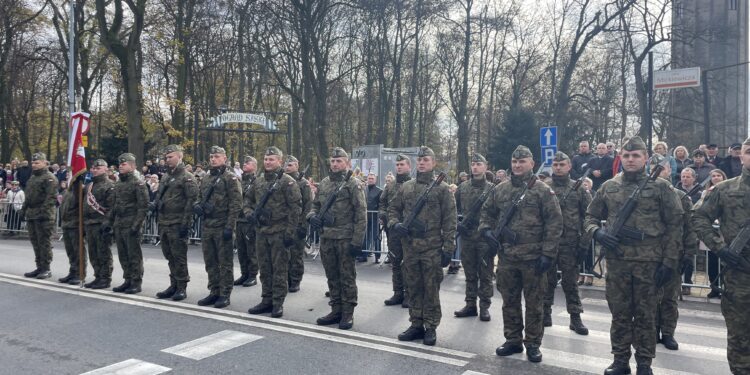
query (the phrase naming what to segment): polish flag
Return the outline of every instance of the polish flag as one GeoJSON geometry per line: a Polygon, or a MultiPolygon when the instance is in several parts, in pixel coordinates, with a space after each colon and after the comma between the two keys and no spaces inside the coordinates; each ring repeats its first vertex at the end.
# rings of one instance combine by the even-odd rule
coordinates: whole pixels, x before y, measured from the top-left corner
{"type": "Polygon", "coordinates": [[[86,160],[82,137],[88,133],[90,114],[83,112],[76,112],[71,115],[70,134],[68,145],[68,165],[70,166],[71,174],[71,181],[75,180],[78,176],[87,172],[86,160]]]}

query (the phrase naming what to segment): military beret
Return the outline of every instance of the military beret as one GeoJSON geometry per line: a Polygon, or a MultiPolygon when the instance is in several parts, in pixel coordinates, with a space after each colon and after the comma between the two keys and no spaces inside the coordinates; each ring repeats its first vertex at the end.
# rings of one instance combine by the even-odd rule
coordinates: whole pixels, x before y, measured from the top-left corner
{"type": "Polygon", "coordinates": [[[476,162],[487,163],[487,162],[486,158],[482,155],[478,153],[474,153],[472,156],[471,162],[476,162]]]}
{"type": "Polygon", "coordinates": [[[398,161],[403,161],[405,160],[410,161],[409,157],[401,153],[400,153],[396,155],[395,160],[398,161]]]}
{"type": "Polygon", "coordinates": [[[750,145],[750,137],[746,139],[743,143],[743,145],[750,145]]]}
{"type": "Polygon", "coordinates": [[[244,159],[243,163],[257,163],[257,160],[252,156],[245,156],[244,159]]]}
{"type": "Polygon", "coordinates": [[[282,151],[277,147],[273,146],[266,148],[264,155],[268,156],[272,155],[276,155],[280,157],[284,156],[283,155],[282,151]]]}
{"type": "Polygon", "coordinates": [[[331,154],[331,158],[349,158],[349,156],[345,150],[340,147],[336,147],[332,149],[331,154]]]}
{"type": "Polygon", "coordinates": [[[645,151],[647,149],[645,143],[641,137],[637,136],[633,136],[625,142],[623,143],[622,150],[627,151],[637,151],[641,150],[645,151]]]}
{"type": "Polygon", "coordinates": [[[92,167],[97,167],[101,166],[106,167],[108,166],[108,163],[103,159],[97,159],[93,162],[92,167]]]}
{"type": "Polygon", "coordinates": [[[570,159],[568,155],[561,151],[557,151],[559,152],[556,152],[554,157],[553,160],[555,162],[569,161],[570,159]]]}
{"type": "Polygon", "coordinates": [[[123,164],[121,163],[130,162],[135,162],[136,160],[135,155],[134,155],[131,153],[123,153],[125,154],[121,154],[118,158],[118,163],[123,164]]]}
{"type": "Polygon", "coordinates": [[[651,157],[650,162],[650,164],[655,166],[661,164],[665,159],[665,157],[657,153],[656,153],[651,157]]]}
{"type": "Polygon", "coordinates": [[[226,154],[226,153],[225,149],[219,146],[218,146],[215,145],[210,148],[210,154],[226,154]]]}
{"type": "Polygon", "coordinates": [[[459,175],[459,177],[468,177],[468,174],[465,172],[460,172],[459,175]]]}
{"type": "Polygon", "coordinates": [[[286,163],[296,162],[297,163],[299,162],[297,158],[292,155],[288,155],[286,158],[286,163]]]}
{"type": "Polygon", "coordinates": [[[44,153],[40,152],[37,152],[33,154],[31,160],[34,161],[47,161],[46,156],[44,153]]]}
{"type": "Polygon", "coordinates": [[[533,154],[531,152],[529,148],[523,145],[519,145],[513,152],[511,156],[515,159],[532,158],[533,158],[533,154]]]}
{"type": "Polygon", "coordinates": [[[417,157],[424,157],[429,156],[434,158],[436,156],[435,155],[434,151],[430,148],[426,146],[421,146],[417,154],[417,157]]]}
{"type": "Polygon", "coordinates": [[[167,145],[164,150],[164,154],[168,154],[176,152],[182,152],[184,151],[182,147],[180,145],[172,144],[171,145],[167,145]]]}

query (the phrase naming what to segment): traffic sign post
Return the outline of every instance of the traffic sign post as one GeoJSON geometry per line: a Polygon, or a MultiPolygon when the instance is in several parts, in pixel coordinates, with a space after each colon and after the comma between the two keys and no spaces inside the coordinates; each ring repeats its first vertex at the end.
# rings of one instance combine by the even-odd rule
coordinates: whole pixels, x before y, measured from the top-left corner
{"type": "Polygon", "coordinates": [[[552,162],[557,151],[557,126],[552,126],[550,127],[542,127],[540,130],[540,136],[541,158],[544,166],[551,166],[552,162]]]}

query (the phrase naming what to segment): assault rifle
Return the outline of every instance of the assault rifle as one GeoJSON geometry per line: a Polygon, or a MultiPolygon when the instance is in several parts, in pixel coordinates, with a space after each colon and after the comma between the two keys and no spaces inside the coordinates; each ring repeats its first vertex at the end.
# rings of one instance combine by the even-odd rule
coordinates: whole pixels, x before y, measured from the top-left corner
{"type": "Polygon", "coordinates": [[[350,179],[353,173],[350,169],[346,174],[343,181],[339,184],[337,188],[328,196],[317,215],[317,216],[321,218],[323,224],[318,230],[321,234],[323,231],[323,227],[333,225],[334,221],[333,215],[330,211],[337,198],[339,194],[342,189],[350,179]]]}
{"type": "Polygon", "coordinates": [[[300,179],[304,179],[306,177],[310,167],[310,164],[308,164],[305,168],[300,174],[299,177],[300,179]]]}
{"type": "Polygon", "coordinates": [[[494,186],[489,186],[472,204],[472,205],[465,216],[463,216],[463,220],[461,220],[459,228],[463,227],[465,229],[461,230],[457,230],[456,237],[457,240],[463,235],[467,234],[478,227],[480,213],[482,206],[486,200],[493,189],[494,186]],[[464,230],[467,233],[462,233],[464,230]]]}
{"type": "Polygon", "coordinates": [[[488,241],[493,248],[500,247],[500,251],[502,252],[501,242],[508,243],[512,245],[516,244],[518,239],[516,233],[512,231],[509,227],[510,222],[524,199],[528,190],[536,183],[537,179],[536,175],[532,175],[528,182],[523,189],[513,201],[510,206],[500,219],[496,228],[491,231],[491,238],[487,238],[488,241]]]}
{"type": "Polygon", "coordinates": [[[219,173],[214,181],[211,185],[203,198],[200,202],[195,203],[193,207],[193,211],[197,216],[201,217],[205,215],[210,215],[214,209],[213,205],[208,202],[212,195],[214,191],[216,186],[221,180],[221,173],[219,173]]]}
{"type": "Polygon", "coordinates": [[[408,217],[403,221],[402,225],[408,230],[410,235],[415,238],[420,238],[424,237],[426,231],[426,227],[424,223],[420,221],[417,217],[427,203],[428,196],[435,186],[438,186],[446,177],[445,173],[442,171],[420,196],[414,205],[408,217]]]}
{"type": "Polygon", "coordinates": [[[696,193],[701,189],[705,188],[705,187],[711,179],[710,175],[699,184],[694,185],[686,194],[687,196],[692,198],[691,196],[696,193]]]}
{"type": "MultiPolygon", "coordinates": [[[[745,272],[750,273],[750,264],[742,257],[741,253],[750,241],[750,218],[744,224],[738,233],[727,248],[729,252],[734,253],[739,259],[739,264],[735,267],[745,272]]],[[[711,289],[724,294],[722,289],[718,284],[727,269],[735,268],[731,266],[727,265],[722,268],[718,277],[711,281],[711,289]]]]}
{"type": "MultiPolygon", "coordinates": [[[[578,178],[574,184],[574,185],[560,200],[560,202],[564,202],[571,193],[576,191],[579,189],[583,182],[589,175],[592,171],[592,167],[588,167],[584,172],[582,176],[578,178]]],[[[588,165],[584,163],[582,167],[586,167],[588,165]]]]}
{"type": "Polygon", "coordinates": [[[279,169],[277,173],[275,173],[275,178],[272,184],[269,189],[265,191],[249,218],[248,218],[250,223],[254,223],[258,227],[267,224],[267,221],[271,213],[265,207],[269,200],[272,194],[278,190],[280,186],[280,182],[284,174],[283,169],[279,169]]]}

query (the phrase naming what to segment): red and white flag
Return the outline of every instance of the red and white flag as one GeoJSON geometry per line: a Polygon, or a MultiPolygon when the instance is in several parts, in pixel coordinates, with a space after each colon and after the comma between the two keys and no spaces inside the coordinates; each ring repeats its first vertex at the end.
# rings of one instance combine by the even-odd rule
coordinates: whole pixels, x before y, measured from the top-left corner
{"type": "Polygon", "coordinates": [[[83,112],[76,112],[71,115],[70,134],[68,145],[68,165],[70,166],[71,174],[71,181],[76,179],[78,176],[87,172],[87,167],[86,163],[85,150],[83,142],[83,137],[88,133],[90,114],[83,112]]]}

